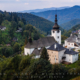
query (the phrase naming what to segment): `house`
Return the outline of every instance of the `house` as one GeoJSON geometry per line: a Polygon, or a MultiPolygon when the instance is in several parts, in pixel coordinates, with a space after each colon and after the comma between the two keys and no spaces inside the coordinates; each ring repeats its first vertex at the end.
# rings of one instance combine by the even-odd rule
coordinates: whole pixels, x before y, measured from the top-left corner
{"type": "Polygon", "coordinates": [[[48,54],[49,56],[49,60],[51,64],[60,63],[64,61],[69,63],[73,63],[77,61],[78,59],[78,53],[70,49],[70,50],[66,48],[65,48],[59,44],[58,43],[54,43],[52,46],[47,49],[48,54]]]}
{"type": "Polygon", "coordinates": [[[4,31],[6,28],[5,26],[0,26],[0,30],[4,31]]]}
{"type": "Polygon", "coordinates": [[[64,47],[69,48],[73,48],[78,49],[80,46],[80,32],[78,32],[78,36],[74,35],[76,34],[71,34],[70,37],[65,40],[64,47]]]}
{"type": "Polygon", "coordinates": [[[18,41],[18,40],[15,36],[13,39],[14,42],[18,41]]]}
{"type": "Polygon", "coordinates": [[[22,28],[18,28],[19,29],[15,31],[17,32],[22,32],[22,28]]]}

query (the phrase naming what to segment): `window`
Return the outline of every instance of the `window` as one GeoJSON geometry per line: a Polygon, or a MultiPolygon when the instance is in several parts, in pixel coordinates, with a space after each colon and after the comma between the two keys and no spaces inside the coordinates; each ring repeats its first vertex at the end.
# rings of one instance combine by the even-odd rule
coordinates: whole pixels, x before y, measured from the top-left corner
{"type": "Polygon", "coordinates": [[[56,32],[59,33],[59,30],[56,32]]]}
{"type": "Polygon", "coordinates": [[[70,45],[70,43],[67,44],[70,45]]]}
{"type": "Polygon", "coordinates": [[[56,37],[59,38],[59,37],[60,36],[56,37]]]}

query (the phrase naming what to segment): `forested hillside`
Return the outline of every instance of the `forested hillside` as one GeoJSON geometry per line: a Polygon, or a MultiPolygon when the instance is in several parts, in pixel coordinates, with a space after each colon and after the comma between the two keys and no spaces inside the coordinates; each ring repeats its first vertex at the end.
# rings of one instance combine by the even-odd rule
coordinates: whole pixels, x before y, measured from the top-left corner
{"type": "Polygon", "coordinates": [[[76,24],[80,24],[80,19],[74,19],[70,21],[62,24],[60,25],[63,29],[68,30],[72,28],[72,27],[78,25],[76,24]]]}
{"type": "MultiPolygon", "coordinates": [[[[28,13],[17,13],[18,16],[25,19],[28,25],[29,24],[30,24],[36,27],[39,31],[40,33],[42,31],[46,33],[51,31],[52,27],[53,27],[54,23],[41,17],[36,16],[28,13]]],[[[60,27],[60,28],[62,31],[62,33],[64,29],[60,27]]]]}
{"type": "Polygon", "coordinates": [[[6,28],[4,31],[0,30],[0,55],[3,56],[4,54],[5,57],[9,57],[11,55],[15,53],[21,53],[22,49],[20,48],[25,45],[26,44],[27,44],[29,36],[29,34],[31,34],[31,38],[34,40],[40,39],[38,38],[45,36],[41,34],[31,25],[29,24],[26,25],[26,20],[23,18],[18,17],[16,13],[11,13],[5,12],[3,13],[4,14],[0,13],[0,24],[1,26],[5,26],[6,28]],[[18,33],[19,29],[21,29],[20,33],[19,31],[18,33]]]}
{"type": "Polygon", "coordinates": [[[67,36],[68,38],[72,32],[72,31],[76,31],[76,30],[80,29],[80,24],[79,24],[75,26],[74,26],[69,30],[64,32],[63,35],[67,36]]]}

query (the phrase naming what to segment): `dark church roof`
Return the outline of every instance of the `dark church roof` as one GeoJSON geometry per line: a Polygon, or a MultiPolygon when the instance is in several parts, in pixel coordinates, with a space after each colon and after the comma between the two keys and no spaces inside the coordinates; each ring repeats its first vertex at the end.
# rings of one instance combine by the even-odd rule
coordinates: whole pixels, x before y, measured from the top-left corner
{"type": "Polygon", "coordinates": [[[61,45],[57,43],[55,43],[50,47],[49,46],[48,50],[60,51],[65,49],[67,48],[65,48],[61,45]],[[55,47],[56,44],[56,49],[55,47]]]}
{"type": "Polygon", "coordinates": [[[55,15],[55,23],[53,27],[54,30],[59,30],[59,25],[57,23],[57,15],[55,15]]]}
{"type": "Polygon", "coordinates": [[[65,54],[74,55],[79,53],[72,50],[66,49],[67,50],[63,53],[65,54]]]}
{"type": "Polygon", "coordinates": [[[54,38],[55,37],[43,37],[45,38],[41,38],[37,40],[32,41],[32,43],[29,43],[29,41],[25,47],[26,48],[38,48],[50,46],[56,42],[54,38]]]}

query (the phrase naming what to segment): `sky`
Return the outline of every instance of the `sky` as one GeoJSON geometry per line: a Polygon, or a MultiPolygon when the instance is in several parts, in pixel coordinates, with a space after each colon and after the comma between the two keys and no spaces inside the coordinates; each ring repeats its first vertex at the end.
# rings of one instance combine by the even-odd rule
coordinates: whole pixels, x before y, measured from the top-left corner
{"type": "Polygon", "coordinates": [[[0,10],[4,11],[15,12],[27,10],[40,9],[54,7],[61,7],[70,6],[71,7],[75,5],[80,5],[80,0],[0,0],[0,10]]]}

